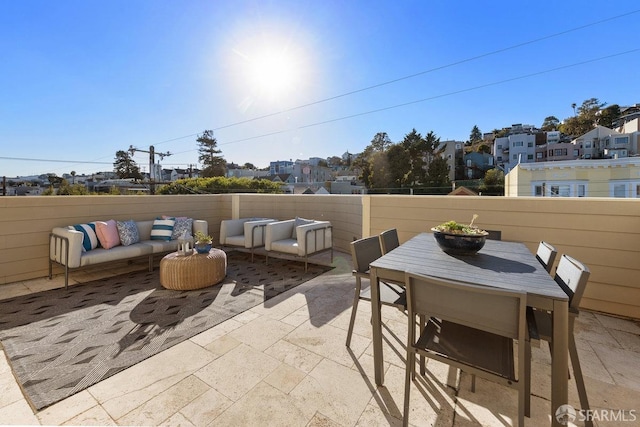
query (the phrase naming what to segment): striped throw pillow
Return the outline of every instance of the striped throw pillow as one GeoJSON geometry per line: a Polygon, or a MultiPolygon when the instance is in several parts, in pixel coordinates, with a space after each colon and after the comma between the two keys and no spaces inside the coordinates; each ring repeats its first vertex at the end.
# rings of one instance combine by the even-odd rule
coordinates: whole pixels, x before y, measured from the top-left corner
{"type": "Polygon", "coordinates": [[[175,223],[175,219],[171,218],[167,219],[156,218],[158,219],[155,219],[152,227],[150,239],[155,240],[170,241],[175,223]]]}
{"type": "Polygon", "coordinates": [[[74,229],[83,233],[82,251],[84,252],[89,251],[98,247],[98,240],[96,232],[96,227],[94,223],[90,223],[86,224],[79,224],[68,227],[74,229]]]}

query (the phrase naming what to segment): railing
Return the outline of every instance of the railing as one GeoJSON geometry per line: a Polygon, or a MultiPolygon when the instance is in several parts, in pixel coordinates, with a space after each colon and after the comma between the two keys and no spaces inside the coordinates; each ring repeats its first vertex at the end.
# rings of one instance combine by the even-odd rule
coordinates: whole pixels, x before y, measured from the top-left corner
{"type": "MultiPolygon", "coordinates": [[[[548,241],[558,248],[559,253],[567,253],[588,265],[592,273],[582,303],[582,308],[630,317],[640,318],[640,243],[640,200],[601,198],[559,198],[377,195],[373,196],[349,195],[321,195],[218,194],[212,195],[138,196],[84,196],[10,197],[0,198],[0,299],[2,295],[2,285],[48,275],[49,233],[53,228],[96,220],[146,220],[161,215],[187,216],[207,220],[215,244],[218,240],[221,219],[248,217],[266,217],[280,219],[300,217],[332,222],[334,249],[348,253],[351,240],[377,233],[396,227],[401,242],[440,223],[450,220],[469,222],[474,214],[480,215],[475,223],[482,228],[501,231],[503,240],[524,242],[534,254],[540,240],[548,241]]],[[[57,266],[53,273],[63,272],[57,266]]]]}

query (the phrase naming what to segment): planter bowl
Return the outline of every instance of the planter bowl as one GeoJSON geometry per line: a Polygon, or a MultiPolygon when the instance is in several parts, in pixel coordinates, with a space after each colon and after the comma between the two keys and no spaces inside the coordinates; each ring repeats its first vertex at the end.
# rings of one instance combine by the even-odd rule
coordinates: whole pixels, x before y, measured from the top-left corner
{"type": "Polygon", "coordinates": [[[209,253],[212,247],[212,244],[210,244],[196,243],[195,246],[197,253],[201,254],[205,254],[209,253]]]}
{"type": "Polygon", "coordinates": [[[485,244],[488,233],[484,232],[483,234],[458,234],[439,231],[433,228],[431,230],[438,245],[444,252],[453,255],[472,255],[477,253],[485,244]]]}

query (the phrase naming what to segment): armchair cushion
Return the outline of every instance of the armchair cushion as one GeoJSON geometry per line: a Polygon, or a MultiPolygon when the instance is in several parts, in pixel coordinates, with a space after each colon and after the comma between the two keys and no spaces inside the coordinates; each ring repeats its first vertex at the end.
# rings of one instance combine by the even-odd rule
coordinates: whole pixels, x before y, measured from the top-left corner
{"type": "Polygon", "coordinates": [[[297,239],[297,235],[296,230],[298,226],[310,224],[314,223],[316,221],[297,217],[296,217],[294,221],[294,226],[292,232],[291,238],[296,239],[297,239]]]}

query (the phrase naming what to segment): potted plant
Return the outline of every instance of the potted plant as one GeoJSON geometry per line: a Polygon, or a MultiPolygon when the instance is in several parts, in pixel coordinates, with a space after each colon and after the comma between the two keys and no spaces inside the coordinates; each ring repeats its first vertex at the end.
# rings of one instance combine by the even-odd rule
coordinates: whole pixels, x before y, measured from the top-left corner
{"type": "Polygon", "coordinates": [[[212,238],[210,235],[206,234],[201,231],[197,231],[195,234],[195,248],[197,252],[202,254],[207,253],[211,250],[212,244],[212,238]]]}
{"type": "Polygon", "coordinates": [[[458,223],[455,221],[449,221],[432,228],[431,230],[434,234],[434,237],[440,248],[446,253],[458,255],[468,255],[477,253],[485,244],[488,232],[473,225],[474,221],[477,219],[478,215],[474,214],[472,220],[468,225],[458,223]]]}

